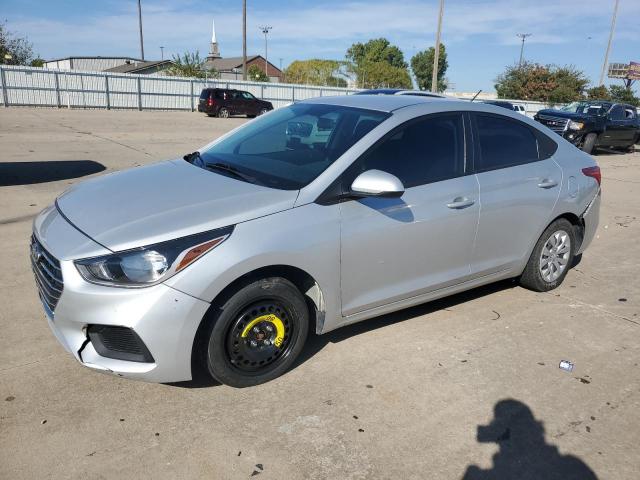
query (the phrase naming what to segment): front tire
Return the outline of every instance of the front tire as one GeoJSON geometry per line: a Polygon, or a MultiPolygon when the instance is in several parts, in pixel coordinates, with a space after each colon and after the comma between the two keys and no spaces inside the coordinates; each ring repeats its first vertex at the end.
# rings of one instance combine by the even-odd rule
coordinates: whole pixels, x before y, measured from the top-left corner
{"type": "Polygon", "coordinates": [[[228,109],[224,107],[222,107],[218,110],[217,115],[220,118],[228,118],[230,117],[230,113],[228,109]]]}
{"type": "Polygon", "coordinates": [[[573,225],[567,219],[561,218],[551,223],[543,233],[535,246],[523,273],[520,279],[520,284],[524,287],[537,292],[545,292],[557,288],[563,281],[573,263],[576,245],[576,238],[573,225]]]}
{"type": "Polygon", "coordinates": [[[279,277],[274,277],[255,281],[241,288],[227,299],[215,312],[206,343],[206,365],[210,374],[217,380],[230,386],[241,388],[261,384],[276,378],[286,372],[292,365],[302,350],[308,334],[309,312],[305,299],[296,286],[287,280],[279,277]]]}
{"type": "Polygon", "coordinates": [[[597,136],[595,133],[588,133],[585,138],[581,150],[588,154],[592,154],[592,153],[594,149],[597,136]]]}

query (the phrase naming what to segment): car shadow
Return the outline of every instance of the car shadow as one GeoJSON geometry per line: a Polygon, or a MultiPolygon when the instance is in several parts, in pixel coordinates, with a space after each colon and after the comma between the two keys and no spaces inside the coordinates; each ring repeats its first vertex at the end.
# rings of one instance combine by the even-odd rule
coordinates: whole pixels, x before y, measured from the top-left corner
{"type": "Polygon", "coordinates": [[[530,408],[523,402],[513,399],[504,399],[497,402],[494,407],[494,417],[489,425],[478,425],[476,436],[478,443],[496,443],[500,449],[493,457],[493,466],[487,470],[475,465],[468,465],[462,480],[511,479],[526,480],[597,480],[597,476],[590,467],[579,458],[572,455],[562,455],[556,446],[546,443],[544,424],[535,418],[530,408]]]}
{"type": "Polygon", "coordinates": [[[75,160],[61,161],[54,160],[50,161],[16,162],[0,162],[0,186],[11,186],[36,184],[77,178],[97,173],[105,170],[107,168],[100,163],[89,160],[75,160]]]}
{"type": "MultiPolygon", "coordinates": [[[[290,370],[297,368],[315,355],[330,343],[336,343],[384,327],[451,307],[508,289],[519,286],[515,280],[510,279],[497,282],[426,303],[342,327],[327,333],[319,335],[310,330],[304,349],[294,363],[290,370]]],[[[212,379],[197,362],[192,362],[193,381],[167,383],[167,385],[183,388],[205,388],[220,385],[220,383],[212,379]]]]}

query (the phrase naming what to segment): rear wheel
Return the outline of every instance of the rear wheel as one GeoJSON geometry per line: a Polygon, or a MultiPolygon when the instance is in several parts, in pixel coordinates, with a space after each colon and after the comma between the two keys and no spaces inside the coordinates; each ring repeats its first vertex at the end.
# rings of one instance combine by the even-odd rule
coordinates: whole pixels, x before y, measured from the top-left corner
{"type": "Polygon", "coordinates": [[[240,289],[227,300],[217,311],[208,332],[208,341],[206,345],[206,364],[211,375],[220,382],[235,387],[245,387],[264,383],[281,375],[288,370],[302,350],[308,333],[309,314],[306,302],[298,289],[286,279],[275,277],[256,281],[240,289]]]}
{"type": "Polygon", "coordinates": [[[221,107],[218,111],[217,116],[220,118],[228,118],[230,117],[230,113],[228,109],[224,107],[221,107]]]}
{"type": "Polygon", "coordinates": [[[591,154],[593,151],[597,137],[598,136],[594,133],[588,133],[585,138],[581,149],[586,153],[591,154]]]}
{"type": "Polygon", "coordinates": [[[564,280],[573,261],[575,253],[576,239],[573,225],[567,219],[558,219],[547,228],[538,241],[520,279],[521,285],[529,289],[540,292],[549,291],[559,286],[564,280]]]}

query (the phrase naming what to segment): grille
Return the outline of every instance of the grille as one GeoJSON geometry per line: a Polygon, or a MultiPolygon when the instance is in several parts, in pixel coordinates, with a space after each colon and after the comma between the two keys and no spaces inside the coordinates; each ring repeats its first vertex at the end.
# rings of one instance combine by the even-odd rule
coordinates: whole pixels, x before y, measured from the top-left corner
{"type": "Polygon", "coordinates": [[[32,235],[30,247],[30,255],[32,268],[38,288],[40,297],[43,303],[48,310],[53,313],[63,290],[63,281],[60,262],[51,255],[42,245],[35,236],[32,235]]]}
{"type": "Polygon", "coordinates": [[[565,118],[547,115],[538,115],[538,119],[540,123],[541,123],[560,135],[562,135],[566,131],[569,119],[565,118]]]}
{"type": "Polygon", "coordinates": [[[91,325],[88,328],[88,335],[97,353],[103,357],[138,362],[151,363],[154,361],[152,356],[146,346],[137,334],[130,328],[119,326],[91,325]]]}

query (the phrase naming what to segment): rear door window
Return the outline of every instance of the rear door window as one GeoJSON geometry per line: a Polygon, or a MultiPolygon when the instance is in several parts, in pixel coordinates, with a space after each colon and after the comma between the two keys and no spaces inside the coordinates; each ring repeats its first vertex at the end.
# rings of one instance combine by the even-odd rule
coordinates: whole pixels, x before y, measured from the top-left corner
{"type": "Polygon", "coordinates": [[[208,99],[211,91],[208,89],[203,89],[200,95],[200,99],[208,99]]]}
{"type": "Polygon", "coordinates": [[[489,114],[475,114],[476,136],[476,142],[479,154],[475,160],[476,171],[480,172],[498,169],[529,163],[539,160],[538,144],[536,136],[530,127],[523,123],[511,118],[489,114]]]}

